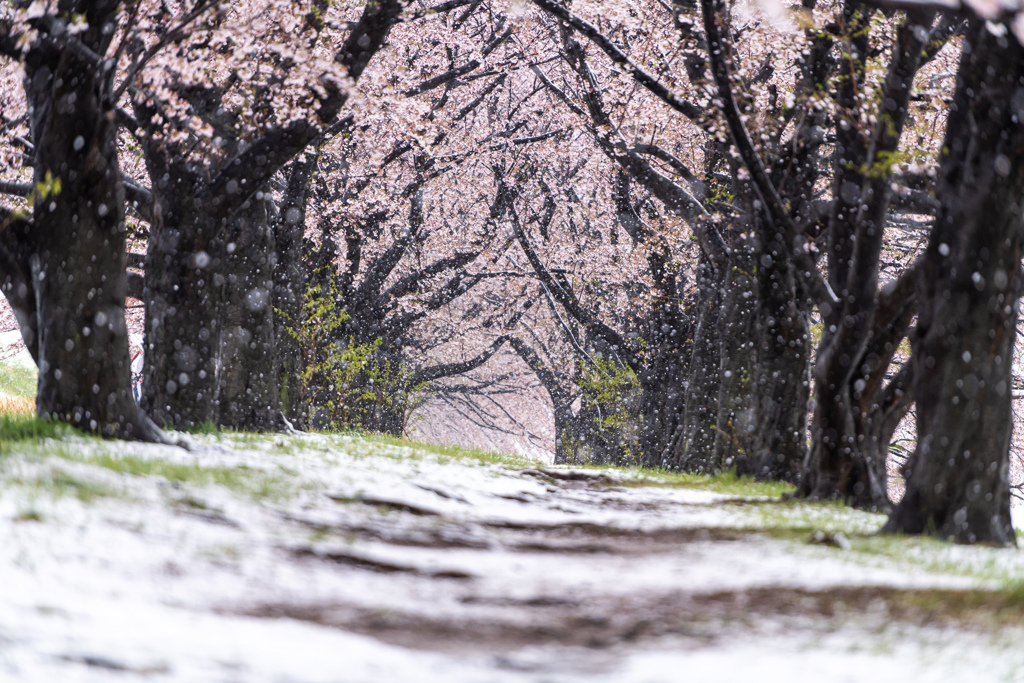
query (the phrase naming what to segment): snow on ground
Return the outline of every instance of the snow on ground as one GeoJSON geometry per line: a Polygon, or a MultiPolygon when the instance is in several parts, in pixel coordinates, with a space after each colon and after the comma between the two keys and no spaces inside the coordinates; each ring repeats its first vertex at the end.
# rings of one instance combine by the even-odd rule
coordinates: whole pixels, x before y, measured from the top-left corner
{"type": "Polygon", "coordinates": [[[993,620],[940,608],[958,595],[986,601],[1024,576],[1024,552],[872,537],[882,520],[879,515],[674,487],[622,470],[578,470],[457,458],[356,436],[193,436],[193,450],[79,439],[19,445],[0,462],[0,681],[266,681],[627,682],[760,680],[889,681],[1024,680],[1019,621],[993,620]],[[847,549],[805,542],[816,529],[828,534],[847,549]]]}
{"type": "Polygon", "coordinates": [[[19,330],[15,329],[10,331],[0,331],[0,359],[5,367],[14,367],[35,368],[35,364],[29,352],[25,346],[19,330]]]}

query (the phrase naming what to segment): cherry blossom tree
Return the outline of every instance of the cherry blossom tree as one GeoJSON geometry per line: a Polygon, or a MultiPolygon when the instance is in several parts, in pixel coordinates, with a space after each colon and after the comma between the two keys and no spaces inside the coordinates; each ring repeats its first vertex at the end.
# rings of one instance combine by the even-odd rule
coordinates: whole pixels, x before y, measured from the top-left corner
{"type": "Polygon", "coordinates": [[[1024,48],[1004,26],[972,17],[965,33],[956,87],[941,153],[937,192],[940,204],[916,285],[919,304],[918,322],[913,339],[913,386],[917,403],[917,446],[907,465],[907,490],[885,527],[887,531],[935,535],[970,543],[1017,544],[1010,519],[1008,461],[1011,432],[1012,356],[1016,334],[1017,304],[1021,291],[1022,234],[1021,214],[1024,197],[1024,142],[1018,103],[1024,76],[1024,48]]]}
{"type": "Polygon", "coordinates": [[[50,8],[36,4],[7,13],[0,22],[0,53],[21,65],[30,136],[32,178],[30,215],[0,209],[4,287],[18,312],[23,336],[39,367],[37,410],[42,417],[67,421],[86,430],[116,437],[163,442],[164,436],[137,406],[131,393],[127,332],[125,323],[126,269],[125,190],[118,164],[115,73],[103,65],[114,39],[118,2],[63,3],[50,8]]]}

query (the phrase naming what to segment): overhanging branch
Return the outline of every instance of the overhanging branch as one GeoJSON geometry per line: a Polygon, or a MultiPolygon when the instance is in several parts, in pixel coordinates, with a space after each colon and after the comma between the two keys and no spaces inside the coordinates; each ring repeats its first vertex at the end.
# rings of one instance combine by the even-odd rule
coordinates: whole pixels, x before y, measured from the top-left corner
{"type": "Polygon", "coordinates": [[[550,0],[531,0],[541,9],[562,21],[589,39],[603,51],[615,63],[626,68],[630,76],[654,95],[692,121],[697,122],[703,115],[703,109],[679,97],[663,84],[637,64],[590,23],[573,14],[566,8],[550,0]]]}
{"type": "Polygon", "coordinates": [[[751,178],[769,221],[782,232],[784,246],[805,283],[821,302],[828,302],[834,305],[841,302],[827,282],[819,273],[813,259],[804,247],[804,238],[799,234],[794,222],[771,180],[746,128],[732,91],[730,68],[726,60],[726,46],[718,22],[718,14],[725,9],[720,0],[701,0],[703,19],[712,71],[721,105],[732,139],[751,178]]]}
{"type": "Polygon", "coordinates": [[[433,366],[419,370],[413,375],[412,384],[416,385],[444,378],[467,373],[479,367],[488,361],[505,343],[512,338],[508,335],[503,335],[497,339],[486,349],[474,358],[464,361],[433,366]]]}

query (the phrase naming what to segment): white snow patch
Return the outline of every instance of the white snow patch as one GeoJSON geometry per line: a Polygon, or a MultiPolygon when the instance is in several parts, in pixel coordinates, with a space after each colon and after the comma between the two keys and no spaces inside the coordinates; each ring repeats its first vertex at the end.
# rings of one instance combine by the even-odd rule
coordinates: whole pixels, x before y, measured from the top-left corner
{"type": "Polygon", "coordinates": [[[300,437],[196,436],[197,450],[73,439],[5,456],[0,475],[0,678],[22,681],[466,681],[633,681],[776,680],[865,680],[958,680],[990,655],[1000,663],[969,680],[997,680],[1003,661],[1000,643],[957,631],[944,645],[951,654],[936,659],[932,630],[911,630],[891,642],[869,623],[864,629],[815,622],[796,630],[789,623],[739,636],[740,641],[667,640],[595,650],[551,645],[519,647],[503,655],[487,654],[468,639],[464,652],[426,652],[392,645],[344,630],[286,619],[249,617],[268,604],[399,615],[403,618],[536,627],[537,614],[517,607],[517,601],[557,598],[583,605],[624,604],[637,597],[781,587],[820,590],[846,585],[963,588],[985,584],[971,574],[923,572],[929,561],[1024,577],[1024,556],[1020,551],[952,547],[899,562],[759,535],[657,544],[658,534],[695,530],[759,529],[767,513],[811,519],[823,529],[875,531],[882,517],[827,507],[759,505],[765,501],[730,502],[730,496],[690,489],[615,487],[635,475],[609,470],[610,489],[575,488],[505,466],[458,460],[350,437],[300,437]],[[242,488],[119,474],[87,462],[101,455],[211,468],[231,468],[243,482],[242,488]],[[115,495],[86,503],[35,484],[59,473],[106,488],[115,495]],[[263,480],[284,483],[282,497],[254,495],[263,480]],[[606,528],[616,533],[575,535],[572,529],[606,528]],[[62,447],[84,463],[48,455],[62,447]],[[644,551],[647,537],[656,550],[644,551]]]}
{"type": "Polygon", "coordinates": [[[0,360],[6,365],[10,367],[21,367],[31,369],[35,369],[36,365],[24,343],[20,330],[16,330],[5,332],[0,332],[0,360]]]}

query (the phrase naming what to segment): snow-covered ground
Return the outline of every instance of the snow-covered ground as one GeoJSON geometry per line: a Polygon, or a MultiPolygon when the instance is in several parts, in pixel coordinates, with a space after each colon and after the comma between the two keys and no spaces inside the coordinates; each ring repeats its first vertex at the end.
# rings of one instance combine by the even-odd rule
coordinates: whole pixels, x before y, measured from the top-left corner
{"type": "Polygon", "coordinates": [[[1019,578],[1024,578],[1024,552],[873,537],[883,517],[832,506],[801,505],[670,486],[627,471],[569,470],[445,455],[356,436],[193,436],[194,450],[80,439],[19,445],[0,459],[0,681],[446,681],[656,682],[665,681],[1024,681],[1023,629],[998,606],[1019,578]],[[808,544],[815,530],[834,544],[808,544]]]}

